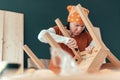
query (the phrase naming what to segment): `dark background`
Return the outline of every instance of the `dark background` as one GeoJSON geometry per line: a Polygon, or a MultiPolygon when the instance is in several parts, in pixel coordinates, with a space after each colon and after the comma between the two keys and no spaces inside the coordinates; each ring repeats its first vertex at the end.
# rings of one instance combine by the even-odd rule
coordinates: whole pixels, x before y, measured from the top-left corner
{"type": "MultiPolygon", "coordinates": [[[[4,10],[17,12],[25,14],[24,15],[24,44],[26,44],[30,47],[37,57],[41,58],[45,58],[49,59],[50,58],[49,45],[47,44],[42,43],[37,39],[38,33],[39,35],[40,30],[49,28],[50,27],[56,25],[54,21],[56,18],[60,18],[63,24],[66,24],[67,18],[68,13],[66,8],[68,4],[76,5],[80,3],[81,5],[90,10],[89,18],[94,26],[96,26],[100,27],[101,31],[102,38],[104,42],[106,45],[116,57],[120,60],[120,37],[119,39],[120,31],[120,4],[119,6],[120,0],[0,0],[0,10],[4,10]]],[[[25,53],[25,68],[27,65],[27,60],[26,58],[28,57],[25,53]]]]}

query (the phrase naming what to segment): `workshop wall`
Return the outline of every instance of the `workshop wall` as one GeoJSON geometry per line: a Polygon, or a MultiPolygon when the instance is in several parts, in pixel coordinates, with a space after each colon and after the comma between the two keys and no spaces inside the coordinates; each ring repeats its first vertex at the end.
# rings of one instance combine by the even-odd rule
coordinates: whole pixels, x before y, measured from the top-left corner
{"type": "MultiPolygon", "coordinates": [[[[104,42],[106,45],[116,57],[120,59],[120,40],[119,36],[120,32],[120,7],[119,5],[120,1],[118,0],[0,0],[0,10],[6,10],[15,12],[24,13],[24,43],[28,45],[36,55],[40,58],[45,58],[49,59],[50,58],[49,45],[47,44],[41,43],[37,38],[38,35],[41,29],[46,29],[55,25],[56,25],[54,21],[56,18],[60,18],[61,21],[65,24],[66,24],[67,18],[68,13],[66,9],[67,5],[72,4],[76,5],[76,4],[80,3],[83,6],[89,9],[90,11],[89,17],[94,26],[96,26],[100,27],[101,31],[102,38],[104,42]]],[[[25,53],[25,68],[27,65],[27,56],[25,53]]]]}

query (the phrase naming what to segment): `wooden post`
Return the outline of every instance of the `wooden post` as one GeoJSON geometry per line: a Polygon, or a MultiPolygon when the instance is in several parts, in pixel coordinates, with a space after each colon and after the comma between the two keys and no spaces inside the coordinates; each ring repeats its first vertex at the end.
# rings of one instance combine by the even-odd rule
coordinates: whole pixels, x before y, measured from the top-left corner
{"type": "Polygon", "coordinates": [[[24,45],[23,48],[24,50],[27,54],[33,61],[39,69],[41,69],[45,68],[44,64],[36,57],[32,51],[33,50],[29,50],[31,49],[26,45],[24,45]]]}

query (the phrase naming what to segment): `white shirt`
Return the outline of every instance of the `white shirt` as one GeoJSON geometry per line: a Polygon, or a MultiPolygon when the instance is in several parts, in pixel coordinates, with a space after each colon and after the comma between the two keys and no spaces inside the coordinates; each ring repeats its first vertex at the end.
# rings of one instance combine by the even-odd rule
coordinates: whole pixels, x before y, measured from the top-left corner
{"type": "Polygon", "coordinates": [[[38,38],[41,42],[48,43],[44,36],[44,35],[47,31],[53,38],[56,42],[61,43],[67,44],[67,43],[69,39],[68,37],[61,36],[56,34],[55,30],[53,29],[55,28],[48,28],[50,29],[45,29],[41,30],[38,36],[38,38]]]}

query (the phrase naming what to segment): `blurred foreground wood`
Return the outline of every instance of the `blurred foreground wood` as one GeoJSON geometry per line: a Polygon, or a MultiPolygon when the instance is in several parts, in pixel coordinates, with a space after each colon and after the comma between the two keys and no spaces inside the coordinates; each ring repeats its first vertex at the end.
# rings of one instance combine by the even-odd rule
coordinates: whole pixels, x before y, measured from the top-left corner
{"type": "Polygon", "coordinates": [[[107,69],[101,70],[100,72],[92,74],[86,74],[88,73],[82,74],[82,73],[67,75],[66,76],[58,75],[54,74],[52,71],[45,69],[41,70],[36,70],[35,72],[27,74],[18,75],[7,78],[7,77],[2,79],[7,80],[120,80],[120,76],[119,78],[120,74],[120,71],[115,71],[107,69]]]}
{"type": "Polygon", "coordinates": [[[23,68],[24,64],[23,62],[24,58],[22,46],[24,41],[23,37],[24,39],[24,15],[23,13],[11,12],[13,11],[0,10],[0,61],[5,61],[11,63],[16,63],[21,64],[21,73],[23,72],[23,68]]]}

